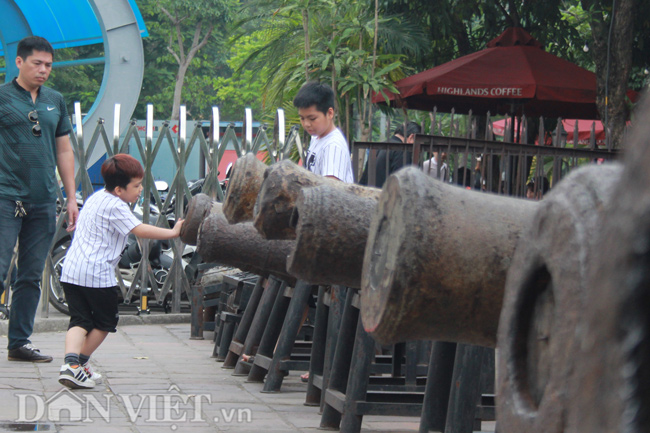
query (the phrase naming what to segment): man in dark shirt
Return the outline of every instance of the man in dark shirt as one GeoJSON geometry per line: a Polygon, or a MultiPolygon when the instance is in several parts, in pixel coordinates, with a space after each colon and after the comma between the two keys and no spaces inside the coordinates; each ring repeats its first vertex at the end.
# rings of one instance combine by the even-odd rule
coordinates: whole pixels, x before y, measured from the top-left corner
{"type": "Polygon", "coordinates": [[[40,296],[40,281],[48,251],[55,231],[56,221],[56,169],[58,169],[67,197],[71,197],[67,205],[68,231],[73,229],[79,213],[75,199],[74,156],[69,137],[71,126],[64,100],[61,94],[42,85],[48,78],[52,68],[54,50],[48,41],[38,36],[30,36],[20,41],[17,48],[16,64],[19,70],[18,77],[0,87],[0,232],[3,238],[0,244],[0,294],[5,290],[3,283],[6,278],[16,242],[18,240],[17,276],[13,284],[8,331],[8,361],[51,362],[53,357],[41,354],[30,342],[36,312],[40,296]]]}
{"type": "MultiPolygon", "coordinates": [[[[408,151],[384,150],[377,151],[376,166],[376,178],[373,186],[382,187],[386,180],[387,176],[386,171],[388,166],[388,176],[405,165],[410,165],[412,162],[412,152],[408,151]]],[[[409,122],[405,124],[401,124],[395,128],[394,135],[387,141],[391,143],[414,143],[415,134],[421,133],[421,128],[416,122],[409,122]]],[[[368,163],[367,163],[359,183],[363,185],[368,185],[368,163]]]]}

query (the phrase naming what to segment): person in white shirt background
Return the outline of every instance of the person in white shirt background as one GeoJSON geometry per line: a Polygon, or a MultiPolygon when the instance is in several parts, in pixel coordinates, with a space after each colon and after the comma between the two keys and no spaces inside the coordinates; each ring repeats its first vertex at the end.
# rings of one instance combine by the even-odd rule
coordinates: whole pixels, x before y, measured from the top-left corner
{"type": "Polygon", "coordinates": [[[432,177],[442,180],[443,182],[447,182],[449,179],[449,170],[448,166],[446,162],[447,154],[443,151],[441,156],[442,164],[440,167],[440,173],[438,173],[438,152],[433,152],[433,157],[423,163],[423,167],[422,168],[425,173],[432,177]]]}
{"type": "Polygon", "coordinates": [[[294,105],[298,110],[301,123],[306,132],[312,137],[310,145],[306,155],[305,166],[308,170],[316,174],[337,179],[349,183],[354,183],[349,147],[343,134],[336,126],[334,122],[334,92],[328,85],[313,81],[309,81],[302,86],[293,101],[294,105]]]}
{"type": "MultiPolygon", "coordinates": [[[[316,174],[349,183],[354,183],[349,147],[343,134],[336,126],[334,122],[334,108],[335,104],[334,93],[330,86],[314,81],[309,81],[302,86],[293,101],[294,106],[298,109],[301,124],[306,132],[311,136],[311,140],[304,164],[307,169],[316,174]]],[[[300,376],[303,382],[308,381],[309,373],[300,376]]],[[[306,319],[306,309],[302,321],[306,319]]]]}

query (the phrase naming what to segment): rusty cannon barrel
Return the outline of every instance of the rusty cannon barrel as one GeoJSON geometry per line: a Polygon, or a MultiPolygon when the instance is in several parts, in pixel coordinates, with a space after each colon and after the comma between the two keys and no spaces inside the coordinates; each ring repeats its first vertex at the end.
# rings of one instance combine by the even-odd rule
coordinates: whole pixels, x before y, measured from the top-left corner
{"type": "MultiPolygon", "coordinates": [[[[576,369],[570,392],[568,418],[566,432],[588,432],[592,433],[619,432],[640,433],[650,431],[650,272],[650,173],[647,168],[650,161],[650,148],[647,141],[650,136],[650,123],[641,121],[636,124],[625,143],[624,169],[612,195],[611,202],[602,218],[603,223],[595,234],[594,247],[586,283],[589,290],[582,320],[576,329],[581,339],[580,349],[575,358],[576,369]]],[[[650,100],[647,93],[636,114],[635,119],[647,119],[650,115],[650,100]]]]}
{"type": "MultiPolygon", "coordinates": [[[[528,227],[522,234],[508,273],[498,336],[499,350],[497,404],[499,427],[503,432],[550,433],[565,432],[570,400],[569,385],[573,374],[584,367],[576,362],[578,352],[584,341],[576,331],[585,307],[594,301],[588,277],[590,267],[596,250],[594,241],[604,225],[604,211],[610,205],[615,185],[620,178],[623,167],[617,164],[603,166],[594,165],[576,170],[560,182],[541,202],[528,227]]],[[[615,428],[607,431],[621,431],[615,428]]]]}
{"type": "Polygon", "coordinates": [[[180,237],[183,242],[189,245],[196,245],[200,226],[205,218],[212,213],[222,213],[222,204],[216,201],[213,201],[208,195],[201,193],[194,195],[190,201],[186,213],[185,220],[181,228],[180,237]]]}
{"type": "Polygon", "coordinates": [[[264,163],[257,159],[256,155],[249,153],[239,158],[238,158],[232,168],[232,172],[229,180],[223,207],[223,212],[227,220],[231,223],[236,223],[250,221],[254,219],[253,209],[264,178],[264,173],[267,167],[264,163]]]}
{"type": "Polygon", "coordinates": [[[328,185],[362,197],[378,199],[381,190],[343,182],[314,174],[294,163],[288,160],[283,160],[267,168],[264,174],[264,179],[254,209],[255,218],[254,223],[257,230],[267,239],[295,239],[295,228],[291,224],[291,217],[300,191],[304,188],[322,185],[328,185]]]}
{"type": "Polygon", "coordinates": [[[291,285],[295,284],[296,279],[287,273],[286,268],[287,257],[294,247],[294,242],[289,240],[266,240],[257,232],[251,223],[230,224],[222,213],[211,213],[204,220],[200,227],[198,235],[197,251],[205,262],[212,262],[235,267],[265,276],[269,274],[277,276],[291,285]]]}
{"type": "Polygon", "coordinates": [[[364,252],[371,220],[377,205],[377,199],[354,195],[328,184],[309,188],[305,188],[300,191],[290,223],[295,228],[296,236],[295,247],[287,261],[287,271],[298,278],[313,284],[328,285],[342,285],[356,288],[360,287],[364,252]]]}
{"type": "Polygon", "coordinates": [[[361,289],[361,315],[364,327],[375,339],[384,344],[419,339],[459,342],[494,347],[507,271],[520,233],[539,203],[526,200],[467,190],[434,179],[414,167],[407,167],[389,177],[383,189],[371,225],[363,261],[361,289]]]}

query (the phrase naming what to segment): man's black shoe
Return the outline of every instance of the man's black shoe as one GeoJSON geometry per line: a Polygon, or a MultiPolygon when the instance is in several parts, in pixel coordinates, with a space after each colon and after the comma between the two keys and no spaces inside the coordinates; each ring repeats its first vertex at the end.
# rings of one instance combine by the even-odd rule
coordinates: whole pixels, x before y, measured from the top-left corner
{"type": "Polygon", "coordinates": [[[41,363],[50,362],[54,359],[50,356],[40,354],[40,350],[28,343],[18,348],[13,349],[9,349],[8,354],[8,360],[11,361],[37,362],[41,363]]]}

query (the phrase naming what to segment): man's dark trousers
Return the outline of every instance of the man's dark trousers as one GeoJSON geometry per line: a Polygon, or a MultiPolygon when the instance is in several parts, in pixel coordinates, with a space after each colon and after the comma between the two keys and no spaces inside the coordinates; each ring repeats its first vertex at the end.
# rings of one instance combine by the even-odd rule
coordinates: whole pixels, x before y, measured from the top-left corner
{"type": "Polygon", "coordinates": [[[23,203],[26,215],[22,217],[15,216],[16,204],[14,200],[0,199],[0,294],[4,289],[3,283],[6,278],[13,253],[16,240],[19,240],[19,254],[17,264],[17,277],[12,286],[12,293],[8,331],[8,349],[18,348],[30,342],[29,338],[33,331],[34,320],[40,297],[40,282],[45,262],[56,227],[56,206],[54,202],[45,204],[33,204],[23,203]]]}

